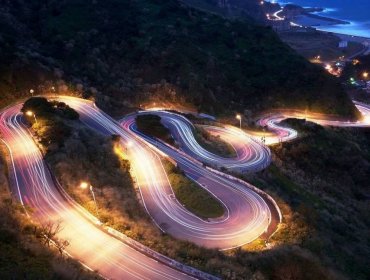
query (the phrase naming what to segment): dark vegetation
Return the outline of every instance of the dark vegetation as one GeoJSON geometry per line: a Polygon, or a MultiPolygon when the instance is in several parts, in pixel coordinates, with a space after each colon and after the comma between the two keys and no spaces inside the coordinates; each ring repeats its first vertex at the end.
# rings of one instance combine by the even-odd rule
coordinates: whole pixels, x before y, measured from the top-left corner
{"type": "Polygon", "coordinates": [[[113,223],[109,213],[111,209],[110,205],[112,196],[125,197],[125,206],[121,208],[121,212],[116,223],[127,221],[127,229],[134,225],[133,220],[143,214],[136,208],[138,207],[131,177],[129,173],[130,166],[128,162],[115,154],[118,137],[105,137],[85,127],[78,120],[78,115],[75,111],[64,104],[42,98],[31,98],[25,102],[21,111],[34,110],[38,117],[38,123],[35,123],[33,118],[29,118],[33,123],[32,127],[39,141],[42,145],[46,159],[61,184],[73,198],[84,206],[94,214],[96,214],[94,204],[88,191],[79,188],[80,182],[85,181],[93,185],[97,192],[98,204],[103,208],[99,213],[99,219],[108,224],[113,223]]]}
{"type": "MultiPolygon", "coordinates": [[[[3,156],[0,159],[0,279],[28,279],[32,280],[41,279],[100,279],[100,278],[82,268],[79,263],[64,256],[59,250],[69,245],[65,241],[61,242],[57,241],[58,249],[50,245],[49,240],[45,238],[45,234],[50,237],[52,237],[60,225],[50,223],[42,225],[32,222],[27,217],[23,208],[10,193],[6,176],[7,174],[5,162],[3,156]]],[[[6,152],[1,145],[2,152],[6,152]]],[[[32,212],[32,209],[27,210],[32,212]]]]}
{"type": "MultiPolygon", "coordinates": [[[[111,226],[157,251],[186,264],[196,267],[227,279],[286,279],[290,277],[296,277],[293,279],[334,279],[331,273],[321,265],[313,254],[298,247],[302,239],[306,235],[308,230],[303,220],[287,206],[283,213],[287,223],[283,230],[282,237],[278,237],[282,240],[272,251],[250,252],[239,249],[226,252],[201,248],[191,243],[175,239],[168,235],[164,234],[155,226],[139,204],[128,171],[128,163],[122,159],[122,152],[117,145],[114,149],[118,152],[112,155],[117,137],[105,138],[86,128],[77,120],[71,120],[61,117],[55,113],[47,118],[59,118],[65,125],[70,127],[72,133],[63,136],[63,140],[58,144],[48,141],[50,133],[43,135],[46,130],[42,128],[44,121],[40,116],[37,125],[33,123],[33,128],[40,139],[47,138],[43,142],[43,149],[46,154],[46,159],[62,185],[75,199],[95,215],[96,213],[91,195],[85,190],[78,187],[82,180],[91,182],[96,191],[96,197],[99,209],[99,217],[107,225],[111,226]],[[305,270],[309,268],[309,273],[305,270]]],[[[179,170],[173,170],[174,176],[179,177],[179,170]]],[[[47,128],[51,130],[56,129],[55,124],[47,128]]],[[[277,242],[271,239],[271,243],[277,242]]]]}
{"type": "MultiPolygon", "coordinates": [[[[173,146],[178,146],[171,134],[170,130],[161,123],[161,117],[156,115],[146,114],[137,116],[135,120],[137,127],[139,131],[145,134],[159,139],[173,146]]],[[[233,147],[229,144],[225,142],[219,137],[213,135],[197,124],[193,132],[195,138],[200,145],[207,150],[218,155],[226,157],[233,157],[237,155],[233,147]]]]}
{"type": "Polygon", "coordinates": [[[315,57],[320,56],[322,61],[327,61],[338,60],[339,57],[344,56],[349,57],[359,52],[363,49],[363,45],[359,43],[354,42],[350,42],[347,48],[342,49],[338,48],[338,44],[342,40],[333,34],[323,32],[314,30],[312,30],[305,32],[293,31],[287,32],[287,31],[279,33],[279,37],[286,43],[299,53],[311,61],[315,57]]]}
{"type": "Polygon", "coordinates": [[[75,120],[79,119],[79,114],[63,102],[53,101],[49,102],[46,98],[40,97],[33,97],[25,101],[21,111],[24,113],[30,111],[38,116],[45,118],[50,117],[54,115],[71,120],[75,120]]]}
{"type": "MultiPolygon", "coordinates": [[[[53,85],[57,93],[75,92],[95,97],[99,105],[110,112],[121,113],[122,107],[138,105],[146,101],[161,100],[194,103],[198,109],[217,114],[230,110],[250,109],[254,112],[273,107],[291,107],[352,116],[356,115],[354,108],[335,78],[329,76],[316,66],[309,64],[281,42],[269,28],[257,26],[251,21],[242,22],[225,19],[184,7],[176,1],[140,0],[136,1],[120,0],[94,1],[70,0],[60,1],[2,1],[0,14],[0,107],[28,94],[31,87],[38,93],[52,91],[53,85]]],[[[300,139],[273,148],[274,164],[267,170],[247,178],[276,197],[285,217],[281,229],[270,241],[274,248],[264,252],[249,252],[239,249],[227,253],[204,249],[161,234],[138,205],[128,172],[128,164],[112,153],[114,141],[82,127],[78,121],[66,118],[64,111],[52,110],[53,121],[42,117],[46,113],[33,106],[40,123],[33,126],[45,149],[47,161],[51,164],[58,178],[74,198],[94,213],[93,203],[89,194],[77,188],[81,180],[89,180],[98,190],[97,197],[103,221],[156,250],[178,260],[230,279],[341,279],[339,272],[352,279],[369,279],[369,140],[368,130],[352,129],[329,129],[294,121],[289,123],[304,133],[300,139]]],[[[50,257],[35,257],[22,237],[16,235],[25,233],[17,225],[21,219],[17,216],[1,223],[1,268],[7,273],[9,266],[12,273],[22,273],[32,261],[36,262],[35,279],[47,279],[54,276],[48,270],[50,257]]],[[[1,219],[9,219],[6,209],[1,219]]]]}
{"type": "MultiPolygon", "coordinates": [[[[302,251],[309,252],[326,267],[331,267],[340,271],[350,279],[368,279],[370,275],[369,265],[370,245],[369,235],[370,223],[369,215],[370,205],[370,133],[369,129],[354,128],[350,129],[336,128],[324,128],[315,124],[299,120],[286,120],[286,125],[295,128],[301,133],[301,137],[294,141],[273,147],[274,164],[266,170],[256,175],[250,175],[247,179],[280,199],[285,202],[282,207],[284,213],[289,209],[290,214],[286,215],[281,230],[271,239],[278,243],[290,241],[296,243],[302,251]],[[287,221],[291,223],[288,227],[287,221]]],[[[339,274],[334,277],[339,279],[339,274]]]]}
{"type": "Polygon", "coordinates": [[[241,0],[230,0],[226,1],[212,0],[182,0],[189,5],[202,10],[221,15],[225,17],[229,17],[234,18],[238,17],[241,18],[252,18],[261,23],[265,22],[266,16],[263,10],[261,9],[260,0],[247,0],[249,1],[241,0]]]}
{"type": "Polygon", "coordinates": [[[222,205],[219,201],[200,186],[185,176],[185,175],[179,168],[175,166],[170,162],[166,161],[164,165],[167,174],[173,190],[176,197],[182,205],[190,211],[198,216],[206,219],[209,218],[214,218],[221,217],[224,213],[224,209],[222,205]]]}
{"type": "Polygon", "coordinates": [[[171,135],[169,129],[164,126],[161,122],[161,117],[156,115],[148,114],[144,114],[146,115],[140,115],[135,118],[136,125],[138,130],[143,133],[159,139],[171,145],[175,145],[175,142],[171,135]]]}
{"type": "Polygon", "coordinates": [[[269,27],[260,26],[249,20],[242,21],[227,19],[190,8],[175,0],[140,0],[136,1],[124,0],[90,1],[79,0],[49,1],[34,0],[30,1],[16,0],[3,3],[0,12],[1,25],[0,50],[0,92],[7,102],[17,96],[26,95],[32,86],[37,93],[49,91],[53,84],[57,93],[78,92],[86,96],[94,96],[100,106],[112,113],[121,113],[123,107],[139,105],[146,102],[158,100],[193,103],[200,110],[217,114],[224,114],[231,110],[249,109],[255,112],[274,107],[292,107],[355,117],[357,112],[339,83],[318,66],[312,65],[283,43],[269,27]]]}
{"type": "Polygon", "coordinates": [[[196,125],[196,127],[194,131],[194,136],[198,143],[205,149],[215,154],[219,155],[223,157],[230,157],[228,158],[236,157],[236,152],[234,148],[228,143],[224,141],[218,136],[213,135],[206,130],[206,129],[199,125],[196,125]]]}
{"type": "Polygon", "coordinates": [[[49,102],[46,98],[38,97],[33,97],[26,101],[21,109],[28,121],[34,124],[36,130],[40,130],[38,134],[40,138],[39,140],[42,145],[47,143],[51,145],[52,149],[55,149],[63,145],[65,138],[71,135],[71,127],[67,125],[62,121],[64,118],[70,120],[77,120],[79,117],[78,113],[62,102],[53,101],[49,102]],[[28,115],[29,111],[32,115],[28,115]],[[38,122],[36,123],[37,118],[38,122]]]}

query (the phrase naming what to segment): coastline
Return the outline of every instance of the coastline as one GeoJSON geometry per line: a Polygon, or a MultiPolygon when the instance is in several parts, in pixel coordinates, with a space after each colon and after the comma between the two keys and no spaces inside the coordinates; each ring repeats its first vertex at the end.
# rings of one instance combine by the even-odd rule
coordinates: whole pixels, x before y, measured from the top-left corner
{"type": "Polygon", "coordinates": [[[336,25],[343,24],[341,25],[347,24],[351,24],[351,23],[347,21],[343,21],[331,18],[321,16],[312,14],[310,13],[303,13],[301,14],[296,16],[291,19],[292,22],[298,25],[300,25],[306,27],[312,27],[323,26],[336,25]]]}
{"type": "Polygon", "coordinates": [[[343,40],[364,43],[364,41],[369,43],[370,37],[370,32],[364,32],[364,29],[356,28],[357,25],[362,26],[355,22],[334,18],[319,14],[317,12],[325,11],[325,8],[321,7],[302,7],[298,5],[294,4],[289,4],[285,5],[277,4],[283,12],[282,12],[290,22],[292,22],[296,28],[312,28],[322,32],[328,33],[335,34],[343,40]],[[293,11],[293,14],[290,13],[293,11]]]}
{"type": "Polygon", "coordinates": [[[309,18],[318,20],[318,21],[326,23],[326,25],[333,24],[333,25],[342,24],[351,24],[351,22],[338,19],[328,17],[312,13],[313,12],[305,12],[301,15],[304,16],[309,17],[309,18]]]}

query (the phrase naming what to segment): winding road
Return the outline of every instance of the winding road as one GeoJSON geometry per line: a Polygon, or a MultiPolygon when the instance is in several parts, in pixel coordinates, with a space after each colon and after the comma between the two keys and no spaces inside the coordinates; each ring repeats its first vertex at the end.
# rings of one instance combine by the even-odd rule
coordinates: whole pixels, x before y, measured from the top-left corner
{"type": "MultiPolygon", "coordinates": [[[[120,136],[131,163],[136,183],[140,190],[144,206],[158,227],[174,236],[211,248],[227,249],[240,246],[257,238],[267,230],[271,221],[271,204],[265,203],[269,196],[264,196],[253,190],[253,186],[207,169],[200,162],[188,155],[156,141],[151,143],[144,137],[140,137],[124,124],[120,125],[99,109],[91,102],[81,99],[69,97],[57,97],[59,101],[65,102],[80,114],[80,120],[88,126],[105,135],[116,134],[120,136]],[[222,217],[208,221],[199,218],[185,209],[175,198],[159,155],[164,153],[178,162],[187,175],[218,198],[224,205],[226,214],[222,217]]],[[[142,279],[185,279],[193,277],[211,279],[211,276],[190,268],[190,275],[185,274],[180,264],[172,265],[172,261],[163,262],[161,257],[149,257],[145,250],[140,250],[107,233],[97,220],[77,205],[58,187],[43,160],[42,155],[28,128],[24,123],[20,111],[22,104],[6,108],[1,114],[0,130],[2,139],[9,149],[14,191],[21,203],[35,209],[29,215],[38,222],[59,221],[63,227],[57,237],[69,240],[70,244],[67,249],[68,254],[90,268],[109,278],[142,279]]],[[[245,165],[247,160],[240,160],[240,165],[245,165]]],[[[261,149],[266,153],[266,147],[261,149]]]]}
{"type": "MultiPolygon", "coordinates": [[[[235,172],[259,171],[270,163],[271,157],[269,149],[239,129],[227,126],[223,127],[204,126],[211,133],[218,135],[233,146],[237,154],[236,158],[222,158],[203,149],[196,141],[193,134],[193,125],[184,116],[164,111],[149,112],[160,115],[164,123],[171,131],[176,140],[180,145],[180,150],[137,131],[135,124],[135,116],[146,112],[129,115],[118,123],[96,107],[92,102],[72,97],[55,97],[60,101],[64,102],[76,110],[80,116],[80,120],[88,126],[105,135],[115,134],[120,136],[125,153],[129,158],[136,184],[140,191],[143,205],[155,224],[162,230],[178,238],[190,241],[209,248],[228,249],[241,246],[252,241],[271,229],[272,219],[279,221],[281,217],[278,207],[271,197],[249,184],[223,173],[204,166],[204,162],[216,168],[222,167],[235,172]],[[225,216],[209,220],[201,219],[187,210],[176,200],[162,163],[162,157],[167,157],[176,162],[186,175],[217,198],[225,207],[225,216]]],[[[70,199],[56,183],[45,163],[42,155],[28,128],[24,123],[20,111],[22,103],[5,109],[0,113],[0,127],[1,139],[9,149],[13,190],[22,204],[32,207],[33,211],[29,213],[30,217],[42,223],[49,221],[61,221],[63,228],[58,237],[69,240],[70,244],[65,252],[91,269],[110,279],[189,279],[194,278],[213,279],[217,278],[177,263],[142,246],[134,245],[125,237],[119,238],[100,224],[98,220],[70,199]]],[[[274,135],[267,139],[267,144],[272,144],[297,138],[297,131],[283,127],[278,123],[289,117],[302,117],[301,113],[272,113],[259,120],[260,125],[268,127],[274,135]]],[[[370,107],[361,103],[354,103],[364,116],[363,121],[354,123],[310,117],[306,118],[324,125],[347,126],[370,126],[370,107]]]]}
{"type": "Polygon", "coordinates": [[[271,145],[276,144],[281,142],[290,141],[297,138],[298,134],[295,130],[280,124],[283,120],[290,118],[306,119],[307,120],[319,124],[323,126],[346,127],[370,127],[370,105],[365,104],[357,101],[353,101],[354,104],[361,113],[363,118],[360,120],[355,122],[342,120],[337,120],[332,117],[328,117],[322,114],[307,114],[302,112],[296,111],[291,111],[287,110],[279,112],[275,112],[266,115],[262,117],[258,120],[258,124],[263,127],[267,127],[274,134],[268,134],[266,137],[266,144],[271,145]]]}
{"type": "Polygon", "coordinates": [[[117,134],[123,139],[123,145],[130,161],[136,183],[139,188],[144,206],[148,213],[159,228],[177,238],[184,239],[205,247],[223,249],[228,249],[241,246],[254,240],[267,231],[271,220],[271,210],[265,199],[249,185],[216,173],[204,167],[203,164],[190,156],[163,143],[132,130],[134,123],[134,115],[130,116],[121,122],[121,127],[105,114],[84,100],[68,98],[58,98],[68,104],[80,114],[80,118],[83,122],[101,133],[108,135],[117,134]],[[164,154],[176,161],[185,174],[211,193],[224,205],[226,214],[222,217],[208,221],[197,217],[182,206],[176,199],[168,179],[159,154],[164,154]]]}
{"type": "Polygon", "coordinates": [[[11,172],[14,182],[12,186],[22,204],[31,207],[34,211],[29,213],[32,219],[44,223],[50,221],[60,221],[63,228],[57,237],[69,240],[70,244],[67,249],[68,255],[81,262],[92,270],[97,271],[106,278],[115,279],[192,279],[192,277],[170,267],[140,252],[109,234],[100,228],[97,221],[76,205],[72,204],[61,194],[45,164],[43,158],[28,129],[22,122],[21,104],[7,109],[1,113],[0,126],[1,138],[8,147],[11,159],[11,172]]]}
{"type": "Polygon", "coordinates": [[[247,172],[264,170],[270,162],[271,158],[270,150],[266,147],[239,129],[232,126],[218,126],[202,125],[203,128],[213,135],[218,136],[223,140],[232,146],[236,153],[236,157],[232,158],[225,158],[210,152],[200,146],[194,136],[195,126],[186,118],[179,114],[166,111],[155,111],[143,111],[125,118],[122,122],[126,129],[134,131],[138,134],[138,131],[133,127],[135,117],[140,114],[154,114],[161,117],[161,122],[168,128],[183,152],[187,155],[208,165],[217,168],[225,168],[230,171],[242,173],[247,172]],[[130,125],[125,125],[126,121],[130,125]]]}

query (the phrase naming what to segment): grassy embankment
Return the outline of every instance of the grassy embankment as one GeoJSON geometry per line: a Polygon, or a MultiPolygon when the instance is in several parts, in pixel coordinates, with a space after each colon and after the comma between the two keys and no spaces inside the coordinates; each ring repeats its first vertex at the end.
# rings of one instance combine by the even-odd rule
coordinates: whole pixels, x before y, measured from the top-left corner
{"type": "Polygon", "coordinates": [[[196,125],[195,128],[194,132],[194,136],[198,143],[205,149],[217,155],[228,158],[232,158],[237,156],[235,149],[228,143],[222,140],[219,136],[215,136],[210,133],[200,125],[196,125]]]}
{"type": "Polygon", "coordinates": [[[221,203],[214,197],[208,192],[194,182],[190,179],[186,177],[180,169],[176,167],[170,162],[166,161],[164,165],[170,182],[176,197],[181,204],[191,212],[204,219],[221,217],[224,213],[224,209],[221,203]]]}

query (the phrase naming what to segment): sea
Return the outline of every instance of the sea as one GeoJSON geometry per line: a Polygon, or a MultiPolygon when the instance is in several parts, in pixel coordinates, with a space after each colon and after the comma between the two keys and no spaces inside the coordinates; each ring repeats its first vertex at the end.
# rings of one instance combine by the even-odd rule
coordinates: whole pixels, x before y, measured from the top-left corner
{"type": "Polygon", "coordinates": [[[316,28],[326,31],[339,33],[370,38],[370,0],[294,0],[290,1],[285,0],[281,1],[270,1],[273,2],[277,2],[283,5],[289,3],[296,4],[305,7],[318,7],[325,8],[324,12],[316,13],[320,15],[350,22],[350,24],[338,25],[322,25],[316,28]]]}

